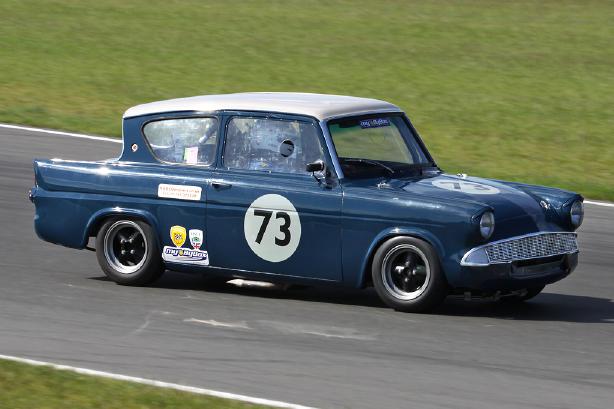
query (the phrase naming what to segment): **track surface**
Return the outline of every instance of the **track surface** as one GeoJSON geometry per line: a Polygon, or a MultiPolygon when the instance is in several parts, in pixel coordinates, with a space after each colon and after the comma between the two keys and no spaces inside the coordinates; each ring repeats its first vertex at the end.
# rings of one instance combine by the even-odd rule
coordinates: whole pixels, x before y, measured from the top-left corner
{"type": "Polygon", "coordinates": [[[614,209],[587,205],[585,223],[580,232],[581,255],[579,268],[567,279],[546,288],[546,292],[528,304],[514,308],[488,303],[450,300],[434,315],[401,314],[384,307],[372,291],[335,291],[320,288],[289,292],[229,287],[210,289],[196,276],[168,273],[151,288],[120,287],[104,278],[92,252],[67,249],[40,241],[32,229],[33,207],[26,198],[33,179],[31,164],[33,157],[60,157],[68,159],[100,159],[117,156],[121,145],[0,128],[0,353],[304,404],[328,408],[346,407],[357,408],[515,408],[519,407],[578,408],[611,408],[614,396],[614,209]]]}

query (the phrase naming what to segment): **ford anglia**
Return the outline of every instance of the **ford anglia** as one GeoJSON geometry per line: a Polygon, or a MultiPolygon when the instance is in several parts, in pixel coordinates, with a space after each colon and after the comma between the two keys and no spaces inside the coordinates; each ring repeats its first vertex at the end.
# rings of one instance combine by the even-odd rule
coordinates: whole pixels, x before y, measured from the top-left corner
{"type": "Polygon", "coordinates": [[[308,285],[325,283],[360,288],[372,286],[384,302],[397,310],[415,312],[431,310],[452,293],[469,297],[490,297],[521,301],[536,296],[547,285],[565,277],[577,266],[578,252],[576,232],[583,220],[583,199],[579,194],[552,188],[444,173],[435,162],[407,116],[397,106],[380,100],[342,96],[294,93],[242,93],[167,100],[131,107],[123,115],[123,151],[118,159],[94,162],[57,160],[34,160],[35,184],[29,195],[36,207],[35,230],[42,240],[82,250],[94,239],[98,263],[109,278],[122,285],[145,285],[157,279],[166,270],[196,272],[229,279],[237,278],[308,285]]]}

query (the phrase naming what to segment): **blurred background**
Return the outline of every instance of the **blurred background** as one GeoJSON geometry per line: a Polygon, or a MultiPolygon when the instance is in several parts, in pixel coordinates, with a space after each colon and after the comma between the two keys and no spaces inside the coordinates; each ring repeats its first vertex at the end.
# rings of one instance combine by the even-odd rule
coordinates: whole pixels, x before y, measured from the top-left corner
{"type": "Polygon", "coordinates": [[[614,45],[614,1],[382,1],[256,1],[238,2],[178,1],[26,1],[0,0],[0,121],[115,136],[121,135],[121,115],[129,106],[150,101],[203,94],[249,91],[296,91],[354,95],[387,100],[405,109],[439,164],[446,171],[562,187],[580,192],[589,198],[614,200],[614,45]]]}

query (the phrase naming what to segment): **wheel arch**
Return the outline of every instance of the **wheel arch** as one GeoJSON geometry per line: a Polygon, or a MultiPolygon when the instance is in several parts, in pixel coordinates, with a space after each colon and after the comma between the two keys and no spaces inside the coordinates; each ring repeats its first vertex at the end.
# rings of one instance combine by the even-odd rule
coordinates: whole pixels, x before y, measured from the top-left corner
{"type": "Polygon", "coordinates": [[[380,232],[374,239],[369,247],[361,264],[360,273],[358,280],[358,287],[363,288],[369,285],[372,279],[370,273],[374,255],[382,244],[389,239],[396,237],[411,237],[423,240],[431,245],[435,250],[439,259],[440,265],[442,265],[442,255],[445,254],[443,245],[439,239],[434,235],[426,230],[403,227],[393,227],[380,232]]]}
{"type": "Polygon", "coordinates": [[[160,246],[160,241],[159,236],[157,233],[159,231],[157,222],[154,216],[150,212],[138,209],[114,207],[112,208],[105,208],[98,211],[91,216],[87,223],[83,240],[84,246],[86,245],[90,237],[95,237],[104,223],[109,219],[114,218],[124,218],[143,221],[149,224],[156,233],[157,245],[160,246]]]}

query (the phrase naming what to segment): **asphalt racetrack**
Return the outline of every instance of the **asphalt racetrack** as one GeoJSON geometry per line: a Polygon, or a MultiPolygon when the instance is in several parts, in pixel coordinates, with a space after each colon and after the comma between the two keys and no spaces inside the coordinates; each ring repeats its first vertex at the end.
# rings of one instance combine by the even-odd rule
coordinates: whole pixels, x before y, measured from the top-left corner
{"type": "Polygon", "coordinates": [[[92,252],[72,250],[40,241],[32,229],[34,206],[27,200],[27,191],[33,185],[32,158],[41,157],[94,160],[118,156],[121,144],[0,128],[0,354],[11,355],[325,408],[612,408],[614,397],[614,208],[587,205],[585,222],[579,233],[581,252],[579,268],[568,278],[546,288],[545,293],[518,307],[450,299],[433,315],[401,314],[383,306],[373,291],[334,290],[323,288],[289,291],[228,286],[208,288],[200,276],[168,272],[151,288],[121,287],[105,279],[92,252]]]}

